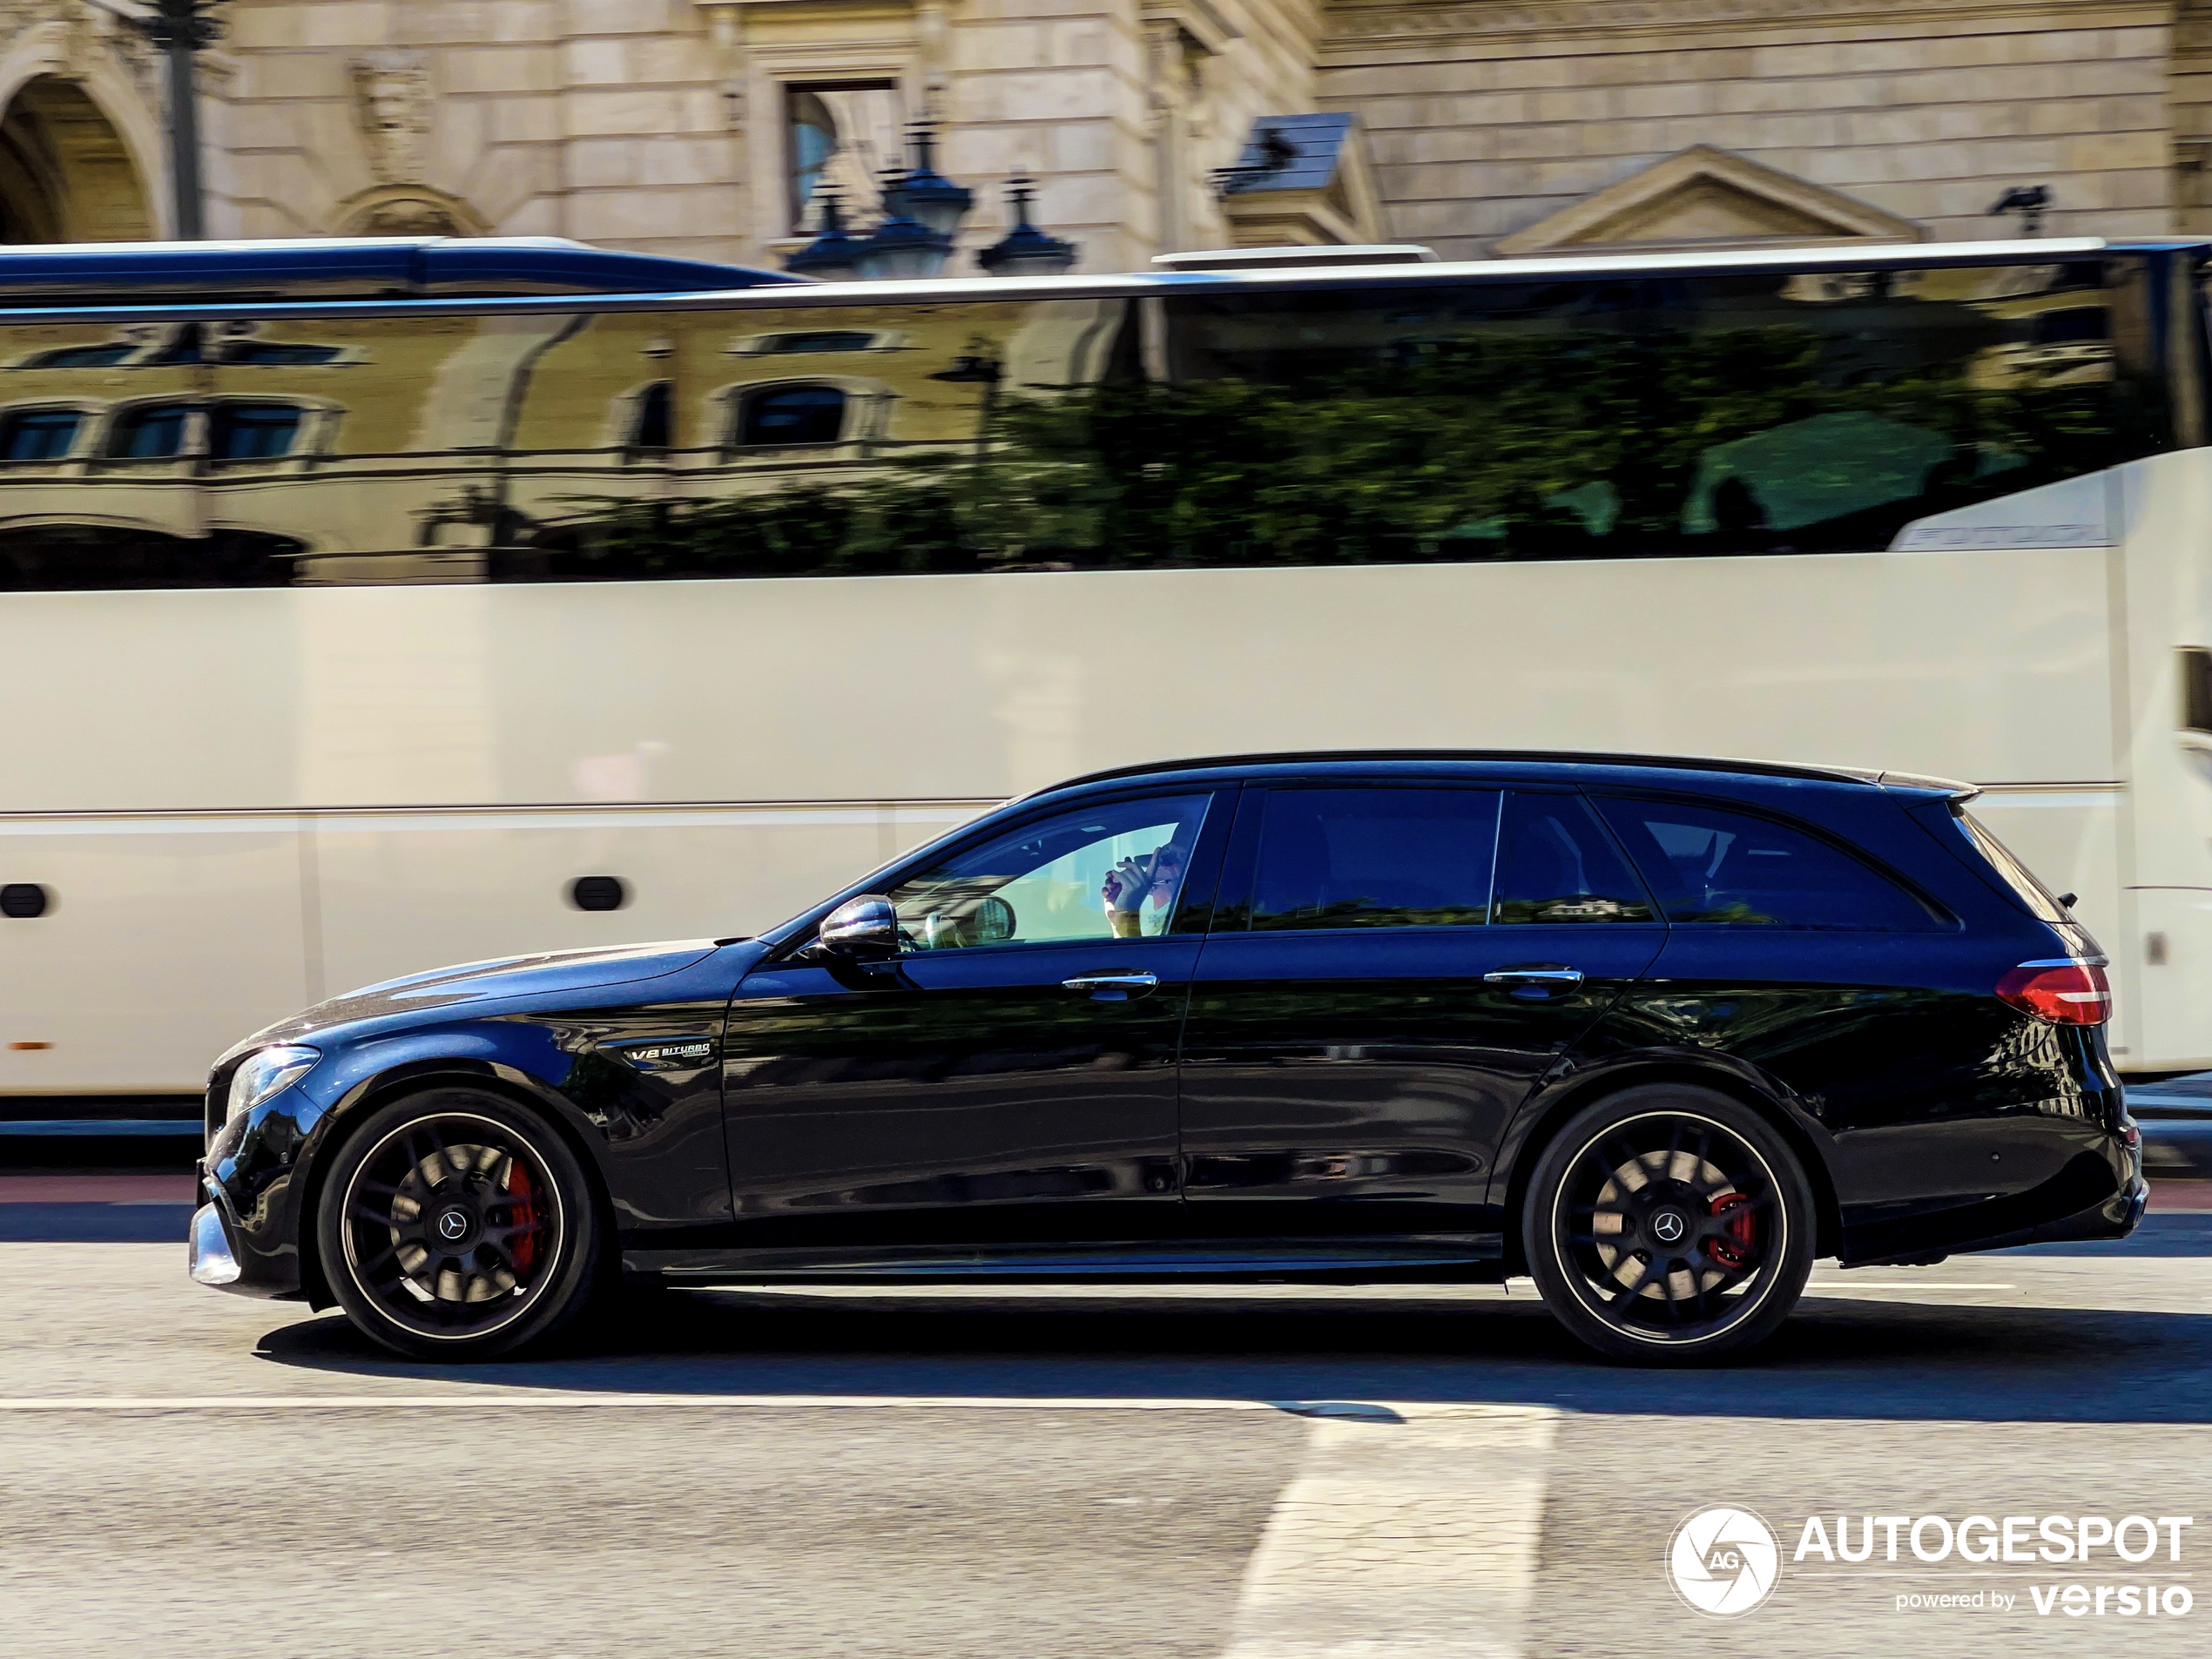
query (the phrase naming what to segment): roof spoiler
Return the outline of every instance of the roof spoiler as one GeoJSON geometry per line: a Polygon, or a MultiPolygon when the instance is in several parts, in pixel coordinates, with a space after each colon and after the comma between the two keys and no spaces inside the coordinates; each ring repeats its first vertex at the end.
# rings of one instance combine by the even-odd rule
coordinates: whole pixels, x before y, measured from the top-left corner
{"type": "Polygon", "coordinates": [[[1954,806],[1963,806],[1984,792],[1979,786],[1940,777],[1891,770],[1872,770],[1856,768],[1838,768],[1882,787],[1946,796],[1954,806]]]}

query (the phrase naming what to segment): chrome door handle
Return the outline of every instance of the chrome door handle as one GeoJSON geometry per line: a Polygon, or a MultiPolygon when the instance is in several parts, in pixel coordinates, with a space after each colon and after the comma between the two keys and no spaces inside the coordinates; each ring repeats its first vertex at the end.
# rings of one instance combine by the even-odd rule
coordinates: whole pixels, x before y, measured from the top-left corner
{"type": "Polygon", "coordinates": [[[1483,977],[1484,983],[1569,988],[1580,985],[1585,977],[1580,970],[1569,968],[1527,968],[1501,969],[1486,973],[1483,977]]]}
{"type": "Polygon", "coordinates": [[[1090,995],[1096,1000],[1124,1000],[1130,995],[1149,991],[1158,985],[1157,974],[1144,971],[1090,974],[1069,978],[1062,981],[1063,988],[1090,995]]]}

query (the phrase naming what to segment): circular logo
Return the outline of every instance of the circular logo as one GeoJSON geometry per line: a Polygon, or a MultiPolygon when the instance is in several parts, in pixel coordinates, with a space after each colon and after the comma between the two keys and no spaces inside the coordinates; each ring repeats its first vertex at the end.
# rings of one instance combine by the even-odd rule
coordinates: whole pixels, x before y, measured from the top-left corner
{"type": "Polygon", "coordinates": [[[458,1209],[448,1209],[442,1213],[437,1219],[436,1225],[441,1237],[448,1242],[456,1242],[469,1231],[470,1224],[469,1215],[458,1209]]]}
{"type": "Polygon", "coordinates": [[[1670,1210],[1662,1210],[1652,1217],[1651,1227],[1653,1234],[1660,1242],[1671,1244],[1678,1242],[1684,1237],[1687,1228],[1686,1221],[1679,1212],[1670,1210]]]}
{"type": "Polygon", "coordinates": [[[1755,1512],[1731,1507],[1711,1507],[1695,1513],[1678,1527],[1670,1542],[1667,1562],[1668,1577],[1679,1598],[1696,1611],[1718,1617],[1734,1617],[1751,1611],[1766,1601],[1779,1577],[1780,1548],[1772,1528],[1755,1512]]]}

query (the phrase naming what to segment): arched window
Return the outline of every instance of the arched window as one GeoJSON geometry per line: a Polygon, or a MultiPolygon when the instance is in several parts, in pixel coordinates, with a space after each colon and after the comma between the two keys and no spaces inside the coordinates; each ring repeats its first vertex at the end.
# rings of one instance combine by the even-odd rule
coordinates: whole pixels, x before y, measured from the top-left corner
{"type": "Polygon", "coordinates": [[[226,401],[215,404],[210,411],[208,445],[210,457],[218,460],[274,459],[291,453],[301,426],[301,411],[295,404],[226,401]]]}
{"type": "Polygon", "coordinates": [[[839,143],[838,125],[829,106],[820,93],[806,89],[792,89],[788,96],[788,139],[792,221],[794,230],[804,228],[807,207],[822,180],[823,171],[839,143]]]}
{"type": "Polygon", "coordinates": [[[637,450],[664,450],[671,445],[671,383],[665,381],[651,382],[636,395],[628,447],[637,450]]]}
{"type": "Polygon", "coordinates": [[[105,451],[109,456],[125,459],[147,460],[175,457],[183,454],[189,408],[185,404],[141,405],[125,410],[118,417],[108,435],[105,451]]]}
{"type": "Polygon", "coordinates": [[[60,459],[71,454],[83,418],[82,412],[75,408],[44,408],[14,411],[0,416],[0,461],[46,461],[60,459]]]}
{"type": "Polygon", "coordinates": [[[779,387],[753,394],[742,405],[738,426],[738,445],[745,448],[834,444],[842,438],[847,397],[842,389],[820,384],[779,387]]]}

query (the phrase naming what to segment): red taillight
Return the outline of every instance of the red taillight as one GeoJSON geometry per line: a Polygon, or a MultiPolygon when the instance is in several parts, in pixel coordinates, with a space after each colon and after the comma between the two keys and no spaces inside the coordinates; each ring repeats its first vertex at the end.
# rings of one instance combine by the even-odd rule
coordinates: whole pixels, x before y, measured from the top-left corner
{"type": "Polygon", "coordinates": [[[2110,1018],[2111,994],[2101,964],[2075,959],[2025,962],[2006,973],[1994,989],[1997,996],[2046,1022],[2061,1025],[2098,1025],[2110,1018]]]}

